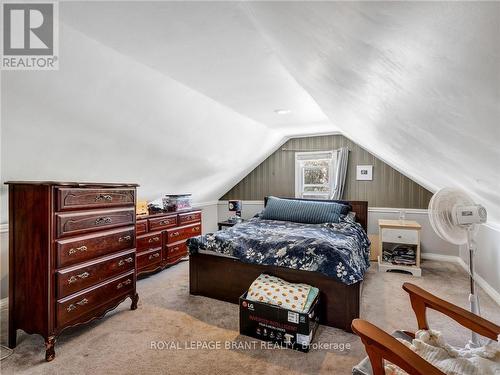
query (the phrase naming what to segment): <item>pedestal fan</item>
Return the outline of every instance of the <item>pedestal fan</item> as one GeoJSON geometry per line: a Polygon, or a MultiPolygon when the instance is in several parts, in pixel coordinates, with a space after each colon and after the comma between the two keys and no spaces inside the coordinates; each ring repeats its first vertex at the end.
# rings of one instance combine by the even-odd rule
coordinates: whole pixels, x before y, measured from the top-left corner
{"type": "MultiPolygon", "coordinates": [[[[486,222],[487,218],[487,213],[485,208],[481,205],[474,203],[467,193],[459,189],[451,188],[443,188],[433,195],[430,201],[428,212],[430,222],[435,232],[444,240],[457,245],[467,244],[469,253],[470,296],[469,294],[470,308],[471,312],[480,316],[480,310],[479,303],[474,277],[474,263],[473,259],[475,254],[476,248],[475,236],[478,230],[478,224],[482,224],[486,222]]],[[[478,334],[472,332],[470,346],[475,347],[480,346],[478,334]]]]}

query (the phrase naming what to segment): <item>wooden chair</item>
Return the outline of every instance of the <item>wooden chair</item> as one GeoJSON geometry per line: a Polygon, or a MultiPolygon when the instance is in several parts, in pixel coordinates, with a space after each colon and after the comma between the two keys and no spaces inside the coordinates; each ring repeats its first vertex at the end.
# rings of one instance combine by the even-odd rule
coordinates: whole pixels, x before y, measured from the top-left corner
{"type": "MultiPolygon", "coordinates": [[[[384,359],[398,366],[410,374],[433,375],[443,375],[444,373],[425,360],[396,339],[397,336],[408,341],[415,337],[414,333],[403,331],[397,331],[391,336],[374,325],[361,319],[355,319],[352,323],[352,329],[361,339],[365,347],[368,357],[353,369],[353,374],[365,374],[384,375],[384,359]]],[[[500,331],[500,326],[457,306],[439,298],[411,283],[403,283],[403,289],[409,293],[411,304],[417,319],[418,329],[429,329],[426,317],[426,309],[429,308],[441,312],[465,327],[481,335],[496,341],[500,331]]]]}

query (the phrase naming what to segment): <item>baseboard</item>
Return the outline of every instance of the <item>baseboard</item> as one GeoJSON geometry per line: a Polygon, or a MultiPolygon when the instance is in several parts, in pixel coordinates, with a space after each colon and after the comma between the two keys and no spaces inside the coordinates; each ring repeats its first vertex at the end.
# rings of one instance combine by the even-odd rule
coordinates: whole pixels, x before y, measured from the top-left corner
{"type": "Polygon", "coordinates": [[[438,261],[450,262],[457,263],[461,258],[457,256],[451,255],[445,255],[433,253],[421,252],[421,257],[422,259],[438,261]]]}
{"type": "MultiPolygon", "coordinates": [[[[482,288],[484,292],[490,296],[499,306],[500,304],[500,293],[493,288],[489,283],[476,273],[474,277],[476,284],[482,288]]],[[[465,263],[463,259],[457,256],[458,260],[458,264],[461,265],[464,270],[468,273],[469,273],[469,264],[465,263]]]]}
{"type": "Polygon", "coordinates": [[[379,207],[368,207],[368,212],[384,213],[388,213],[399,214],[403,209],[405,212],[405,214],[413,214],[424,215],[428,215],[428,210],[426,209],[403,208],[399,208],[379,207]]]}
{"type": "MultiPolygon", "coordinates": [[[[469,268],[468,266],[461,257],[457,256],[444,255],[432,253],[422,253],[421,255],[422,259],[432,260],[439,261],[456,263],[462,267],[466,273],[469,273],[469,268]]],[[[489,283],[480,276],[476,274],[474,278],[477,285],[482,288],[485,293],[490,297],[500,306],[500,293],[493,288],[489,283]]]]}

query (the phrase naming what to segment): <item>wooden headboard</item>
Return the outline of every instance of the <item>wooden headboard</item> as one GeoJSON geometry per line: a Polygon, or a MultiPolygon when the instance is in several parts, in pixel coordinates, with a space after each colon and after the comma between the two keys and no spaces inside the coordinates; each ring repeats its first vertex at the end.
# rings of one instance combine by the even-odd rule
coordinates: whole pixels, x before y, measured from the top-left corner
{"type": "MultiPolygon", "coordinates": [[[[338,200],[340,201],[331,200],[331,202],[337,202],[339,203],[346,202],[350,204],[352,208],[352,212],[356,212],[356,220],[364,229],[367,233],[368,213],[368,201],[356,201],[338,200]]],[[[309,199],[297,198],[281,197],[279,198],[288,199],[299,200],[310,201],[314,201],[325,202],[325,200],[309,199]]],[[[268,196],[264,197],[264,208],[267,204],[268,196]]]]}

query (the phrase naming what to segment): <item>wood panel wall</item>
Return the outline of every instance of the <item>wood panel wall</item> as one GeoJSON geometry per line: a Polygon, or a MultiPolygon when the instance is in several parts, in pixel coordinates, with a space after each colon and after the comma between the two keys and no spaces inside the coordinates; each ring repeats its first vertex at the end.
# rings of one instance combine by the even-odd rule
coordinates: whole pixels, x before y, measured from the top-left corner
{"type": "Polygon", "coordinates": [[[346,146],[350,149],[346,186],[343,199],[352,200],[367,200],[370,207],[413,208],[427,208],[432,193],[383,162],[370,153],[342,135],[327,135],[329,136],[308,137],[291,139],[271,155],[224,195],[219,199],[262,200],[267,195],[294,197],[295,183],[295,160],[295,152],[290,150],[304,151],[331,150],[346,146]],[[373,165],[373,181],[356,181],[356,165],[373,165]]]}

